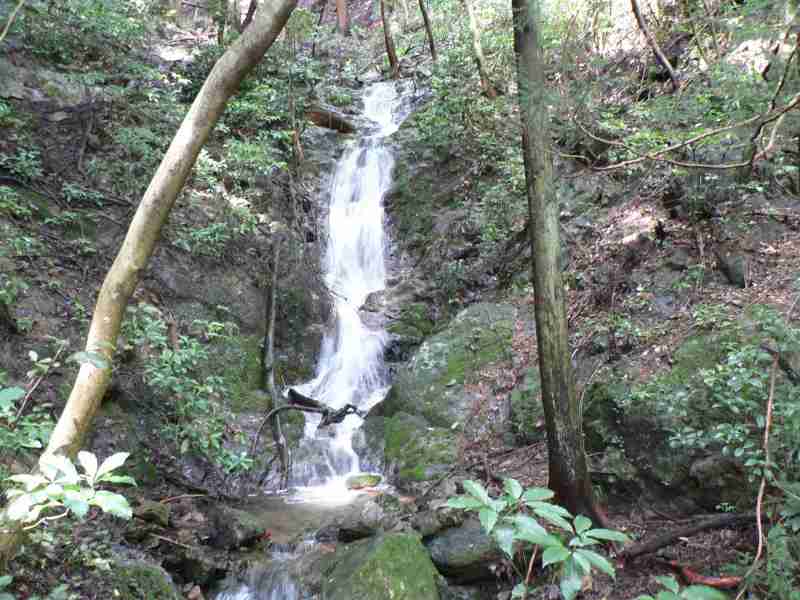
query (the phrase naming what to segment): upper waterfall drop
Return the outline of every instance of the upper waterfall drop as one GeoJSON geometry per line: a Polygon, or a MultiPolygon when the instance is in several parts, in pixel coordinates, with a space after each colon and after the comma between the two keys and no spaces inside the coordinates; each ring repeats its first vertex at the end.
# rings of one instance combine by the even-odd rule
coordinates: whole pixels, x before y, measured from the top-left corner
{"type": "MultiPolygon", "coordinates": [[[[384,142],[386,137],[397,131],[407,111],[399,110],[403,101],[393,82],[380,82],[371,86],[363,95],[364,115],[376,125],[368,134],[351,143],[337,163],[328,193],[327,242],[322,264],[324,281],[332,296],[334,321],[324,336],[314,380],[297,387],[299,391],[337,409],[352,403],[364,412],[382,400],[388,388],[388,378],[382,358],[387,337],[382,327],[370,327],[362,321],[359,310],[370,294],[384,289],[386,284],[386,244],[383,200],[392,183],[393,155],[384,142]]],[[[334,482],[343,483],[348,474],[359,472],[359,460],[352,448],[352,434],[362,421],[352,414],[342,423],[333,427],[327,438],[318,433],[319,415],[306,414],[306,439],[325,454],[324,462],[307,465],[304,473],[294,473],[293,480],[298,485],[319,485],[334,482]]]]}

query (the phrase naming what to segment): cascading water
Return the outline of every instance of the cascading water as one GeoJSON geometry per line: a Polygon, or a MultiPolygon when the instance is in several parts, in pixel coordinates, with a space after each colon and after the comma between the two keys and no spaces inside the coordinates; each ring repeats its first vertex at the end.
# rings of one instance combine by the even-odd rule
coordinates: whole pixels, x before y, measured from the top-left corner
{"type": "MultiPolygon", "coordinates": [[[[350,145],[337,164],[330,188],[327,227],[328,238],[323,263],[325,282],[333,297],[334,323],[323,339],[315,379],[298,387],[298,391],[336,409],[352,404],[364,412],[382,400],[388,388],[388,378],[383,362],[384,347],[387,337],[382,325],[363,323],[359,310],[370,294],[384,289],[386,276],[383,199],[391,184],[393,157],[384,142],[397,129],[411,109],[408,98],[398,95],[395,83],[384,82],[372,85],[364,95],[364,115],[375,124],[368,134],[350,145]]],[[[332,516],[334,510],[346,510],[351,496],[345,488],[346,476],[359,470],[359,460],[352,446],[352,435],[362,421],[354,414],[324,432],[318,431],[319,415],[309,414],[306,421],[304,445],[308,459],[294,466],[292,481],[298,492],[285,499],[283,520],[304,521],[300,509],[319,504],[332,516]]],[[[296,558],[294,554],[273,553],[273,561],[250,570],[244,582],[240,577],[224,584],[215,600],[296,600],[302,596],[299,586],[289,574],[288,564],[296,558]]],[[[270,511],[268,518],[274,527],[278,524],[275,513],[270,511]]]]}
{"type": "MultiPolygon", "coordinates": [[[[335,322],[323,341],[315,378],[297,389],[335,409],[351,404],[365,411],[383,399],[387,389],[387,379],[383,361],[386,334],[382,327],[370,327],[362,321],[359,310],[371,293],[384,289],[386,276],[383,199],[391,184],[393,157],[384,140],[397,130],[404,116],[399,109],[402,103],[393,83],[383,82],[371,86],[364,96],[364,116],[376,124],[376,128],[349,147],[337,164],[330,189],[326,248],[323,265],[325,282],[333,298],[335,322]]],[[[317,432],[320,416],[307,414],[305,434],[317,453],[324,455],[324,460],[295,466],[292,483],[305,486],[342,485],[346,476],[359,471],[359,462],[351,443],[353,432],[360,424],[359,417],[351,415],[327,432],[317,432]]]]}

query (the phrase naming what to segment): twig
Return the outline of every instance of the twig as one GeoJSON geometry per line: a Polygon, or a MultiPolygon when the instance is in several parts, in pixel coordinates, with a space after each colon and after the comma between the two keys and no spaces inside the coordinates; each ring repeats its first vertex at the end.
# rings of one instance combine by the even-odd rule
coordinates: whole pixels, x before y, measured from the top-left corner
{"type": "Polygon", "coordinates": [[[726,527],[751,520],[756,516],[756,513],[747,513],[743,514],[728,514],[707,520],[697,524],[687,526],[658,537],[648,542],[638,544],[622,550],[619,556],[628,559],[632,559],[642,555],[653,553],[663,547],[671,544],[683,537],[687,537],[711,529],[717,529],[726,527]]]}
{"type": "MultiPolygon", "coordinates": [[[[769,442],[769,437],[772,418],[775,382],[780,354],[772,351],[773,359],[770,375],[770,385],[766,411],[763,439],[763,447],[765,458],[765,470],[763,471],[756,503],[756,521],[758,536],[758,542],[757,551],[752,563],[744,578],[746,580],[755,572],[763,552],[765,536],[763,532],[762,517],[763,499],[766,487],[767,473],[767,469],[770,461],[769,442]]],[[[743,586],[734,600],[741,600],[748,587],[743,586]]]]}
{"type": "Polygon", "coordinates": [[[164,504],[183,499],[203,497],[207,497],[209,494],[182,494],[180,495],[165,498],[159,501],[159,503],[164,504]]]}
{"type": "Polygon", "coordinates": [[[22,8],[26,0],[20,0],[16,7],[12,12],[3,30],[0,34],[0,42],[2,42],[6,36],[10,29],[17,15],[22,8]]]}
{"type": "MultiPolygon", "coordinates": [[[[15,421],[18,421],[25,409],[31,397],[40,384],[46,377],[50,373],[51,369],[49,367],[46,372],[40,374],[26,394],[16,415],[15,421]]],[[[59,357],[67,346],[67,342],[63,342],[55,355],[51,364],[53,367],[57,362],[59,357]]]]}
{"type": "Polygon", "coordinates": [[[150,535],[155,538],[183,548],[189,550],[196,550],[196,548],[179,542],[163,536],[150,532],[150,535]]]}

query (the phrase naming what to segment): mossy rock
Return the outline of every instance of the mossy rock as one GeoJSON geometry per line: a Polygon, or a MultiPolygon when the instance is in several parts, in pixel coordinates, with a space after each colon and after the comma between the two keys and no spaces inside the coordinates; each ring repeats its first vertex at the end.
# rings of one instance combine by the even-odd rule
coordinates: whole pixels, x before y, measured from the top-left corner
{"type": "Polygon", "coordinates": [[[168,573],[160,566],[137,560],[118,561],[108,575],[111,580],[111,585],[114,589],[114,597],[120,600],[181,600],[181,596],[168,573]]]}
{"type": "Polygon", "coordinates": [[[517,310],[509,304],[481,303],[469,307],[458,314],[445,329],[428,339],[421,345],[407,365],[399,370],[392,388],[384,401],[380,410],[384,416],[391,416],[400,412],[423,415],[433,426],[450,428],[454,423],[463,423],[475,398],[465,387],[471,373],[489,365],[509,358],[517,310]]]}
{"type": "Polygon", "coordinates": [[[397,473],[400,484],[426,481],[437,478],[447,471],[456,460],[457,434],[449,428],[431,427],[424,418],[404,413],[399,413],[384,420],[384,434],[386,463],[397,473]]]}
{"type": "Polygon", "coordinates": [[[339,548],[331,560],[335,565],[323,579],[322,596],[328,600],[440,600],[437,585],[437,572],[427,552],[416,535],[397,533],[381,535],[339,548]]]}
{"type": "Polygon", "coordinates": [[[379,484],[383,478],[381,475],[369,473],[362,473],[347,477],[345,484],[347,489],[354,490],[362,489],[368,487],[373,487],[379,484]]]}

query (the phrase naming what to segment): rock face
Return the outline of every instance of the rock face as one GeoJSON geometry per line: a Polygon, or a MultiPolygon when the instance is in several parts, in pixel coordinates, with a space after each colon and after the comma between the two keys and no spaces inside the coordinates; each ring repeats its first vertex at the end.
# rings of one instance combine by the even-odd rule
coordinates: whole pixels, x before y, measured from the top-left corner
{"type": "Polygon", "coordinates": [[[354,447],[368,468],[385,471],[389,477],[406,490],[416,483],[437,479],[451,467],[456,458],[456,437],[458,426],[466,420],[477,397],[466,388],[470,372],[484,367],[504,358],[510,349],[517,309],[507,304],[480,303],[469,307],[458,314],[446,328],[424,341],[407,364],[400,368],[392,388],[383,403],[375,407],[367,418],[362,431],[354,442],[354,447]]]}
{"type": "Polygon", "coordinates": [[[116,563],[113,569],[108,574],[113,580],[113,586],[118,593],[117,597],[121,600],[137,600],[143,598],[150,600],[180,600],[180,596],[172,580],[165,570],[158,566],[141,560],[123,560],[116,563]]]}
{"type": "Polygon", "coordinates": [[[388,417],[402,412],[423,416],[431,425],[439,427],[450,427],[455,423],[463,423],[475,398],[464,388],[465,380],[468,373],[501,359],[510,351],[516,311],[510,304],[480,303],[471,306],[460,312],[445,329],[429,338],[421,345],[407,365],[399,370],[392,388],[383,404],[383,414],[388,417]]]}
{"type": "Polygon", "coordinates": [[[436,583],[437,575],[436,570],[424,547],[415,535],[398,533],[384,535],[353,543],[337,551],[332,559],[336,563],[322,581],[322,596],[328,600],[441,600],[436,583]]]}
{"type": "Polygon", "coordinates": [[[490,579],[494,577],[490,566],[501,558],[501,552],[493,540],[487,535],[478,521],[470,520],[459,526],[447,529],[431,537],[426,543],[429,552],[434,563],[440,572],[456,582],[463,583],[490,579]]]}

